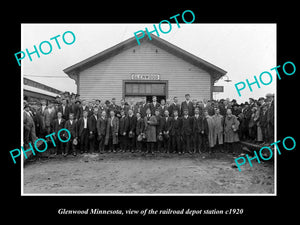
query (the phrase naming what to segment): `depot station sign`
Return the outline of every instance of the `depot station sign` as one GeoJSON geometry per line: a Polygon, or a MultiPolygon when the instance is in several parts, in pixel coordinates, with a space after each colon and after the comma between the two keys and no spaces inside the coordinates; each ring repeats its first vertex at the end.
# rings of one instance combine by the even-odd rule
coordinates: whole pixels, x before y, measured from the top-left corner
{"type": "Polygon", "coordinates": [[[160,80],[160,74],[152,73],[133,73],[129,76],[131,76],[131,80],[160,80]]]}

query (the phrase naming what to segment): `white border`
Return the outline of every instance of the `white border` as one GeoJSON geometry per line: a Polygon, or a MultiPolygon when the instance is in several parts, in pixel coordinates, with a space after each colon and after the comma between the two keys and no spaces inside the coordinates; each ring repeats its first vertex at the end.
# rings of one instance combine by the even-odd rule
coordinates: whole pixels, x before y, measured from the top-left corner
{"type": "MultiPolygon", "coordinates": [[[[21,158],[21,196],[150,196],[148,197],[155,196],[277,196],[277,151],[274,151],[274,189],[274,193],[247,193],[239,194],[235,193],[231,194],[227,193],[203,194],[175,193],[164,194],[159,193],[155,194],[150,194],[130,193],[126,194],[120,193],[102,193],[97,194],[93,193],[67,194],[41,193],[36,194],[30,193],[24,193],[24,154],[21,158]]],[[[20,147],[24,143],[22,142],[23,138],[23,64],[21,64],[21,126],[20,126],[21,134],[20,147]]],[[[274,109],[275,113],[274,115],[275,119],[275,124],[274,131],[275,143],[277,140],[277,83],[277,79],[273,79],[275,80],[275,105],[274,109]]],[[[261,23],[264,24],[276,24],[276,47],[275,45],[276,51],[276,66],[277,64],[277,34],[278,30],[277,27],[277,23],[261,23]]],[[[21,28],[21,50],[23,45],[23,33],[22,24],[20,24],[21,28]]],[[[248,23],[237,23],[240,24],[250,24],[248,23]]],[[[208,23],[211,24],[219,24],[217,23],[208,23]]],[[[227,24],[235,24],[233,23],[224,23],[227,24]]],[[[253,24],[258,24],[256,23],[250,23],[253,24]]]]}

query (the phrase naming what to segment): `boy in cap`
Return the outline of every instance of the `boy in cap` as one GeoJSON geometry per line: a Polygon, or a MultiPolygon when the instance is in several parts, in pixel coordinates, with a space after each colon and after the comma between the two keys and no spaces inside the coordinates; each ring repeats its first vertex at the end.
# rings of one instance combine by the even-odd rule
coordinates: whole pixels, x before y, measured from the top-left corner
{"type": "Polygon", "coordinates": [[[181,119],[178,115],[178,111],[175,109],[173,112],[174,116],[172,122],[170,133],[171,137],[171,140],[173,152],[174,153],[182,154],[180,153],[181,145],[181,132],[182,124],[181,119]]]}
{"type": "Polygon", "coordinates": [[[125,111],[123,110],[120,111],[121,116],[119,120],[119,129],[120,145],[120,152],[126,152],[128,146],[127,145],[127,139],[128,123],[128,119],[125,114],[125,111]]]}
{"type": "Polygon", "coordinates": [[[183,146],[183,150],[182,152],[183,154],[187,152],[191,154],[191,148],[190,143],[191,145],[191,139],[193,124],[193,119],[187,114],[189,113],[188,108],[186,108],[183,110],[182,125],[182,134],[183,146]]]}
{"type": "Polygon", "coordinates": [[[201,151],[200,147],[202,144],[202,136],[200,136],[204,134],[203,118],[200,114],[199,108],[196,108],[195,110],[195,114],[193,118],[193,127],[194,149],[194,153],[199,152],[197,153],[201,153],[201,151]]]}

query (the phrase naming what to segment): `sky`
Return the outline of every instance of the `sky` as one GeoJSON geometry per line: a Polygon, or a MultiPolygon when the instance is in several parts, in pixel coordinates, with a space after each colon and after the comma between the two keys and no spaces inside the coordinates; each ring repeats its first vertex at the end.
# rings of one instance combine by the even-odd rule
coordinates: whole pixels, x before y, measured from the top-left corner
{"type": "MultiPolygon", "coordinates": [[[[159,33],[161,38],[221,68],[227,72],[226,76],[214,84],[217,86],[224,86],[224,92],[217,93],[213,95],[214,99],[219,99],[223,98],[236,99],[238,103],[248,101],[249,97],[256,98],[263,97],[268,93],[276,93],[276,76],[275,71],[269,70],[276,66],[276,24],[202,24],[198,23],[186,24],[182,22],[179,29],[177,25],[172,23],[172,30],[167,34],[159,33]],[[248,87],[241,91],[241,98],[238,93],[234,85],[239,82],[254,81],[254,76],[258,77],[264,71],[269,71],[273,76],[273,80],[271,84],[267,85],[261,85],[261,89],[252,84],[253,92],[250,91],[248,87]],[[233,81],[229,82],[224,82],[228,78],[233,81]]],[[[52,45],[52,52],[47,55],[40,54],[40,58],[35,54],[32,55],[32,61],[30,61],[27,55],[21,62],[21,70],[22,76],[42,83],[62,91],[67,91],[76,93],[76,86],[75,81],[69,78],[62,70],[119,43],[134,36],[134,32],[147,28],[153,31],[153,24],[84,24],[21,24],[21,51],[28,49],[29,52],[34,51],[34,45],[38,48],[39,44],[44,41],[49,41],[52,45]],[[67,31],[72,31],[75,35],[76,39],[74,43],[70,45],[66,45],[62,40],[62,35],[67,31]],[[61,49],[58,49],[55,40],[49,39],[58,35],[61,35],[58,39],[61,49]]],[[[271,79],[266,76],[261,79],[266,83],[271,79]]],[[[66,35],[66,41],[72,41],[71,36],[66,35]]],[[[46,52],[48,47],[45,43],[42,48],[46,52]]],[[[161,27],[166,31],[168,28],[161,27]]]]}

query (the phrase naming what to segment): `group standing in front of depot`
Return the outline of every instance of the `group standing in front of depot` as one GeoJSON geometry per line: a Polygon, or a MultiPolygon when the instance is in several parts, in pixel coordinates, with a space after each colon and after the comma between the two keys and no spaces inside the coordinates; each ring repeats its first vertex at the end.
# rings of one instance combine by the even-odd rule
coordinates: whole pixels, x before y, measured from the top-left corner
{"type": "Polygon", "coordinates": [[[208,104],[211,102],[197,104],[191,100],[189,94],[185,94],[185,101],[179,103],[176,96],[171,100],[167,98],[167,103],[163,98],[159,104],[155,95],[152,98],[152,102],[147,103],[145,98],[141,102],[134,104],[131,100],[128,104],[123,98],[118,106],[116,103],[116,99],[112,97],[111,101],[105,101],[97,100],[89,102],[85,100],[80,100],[79,95],[74,95],[66,97],[62,97],[57,105],[50,103],[47,105],[45,100],[41,100],[41,105],[31,107],[26,104],[26,115],[32,115],[32,120],[28,120],[24,121],[24,142],[25,146],[31,141],[35,141],[38,136],[47,136],[52,132],[64,128],[68,129],[71,134],[71,139],[66,143],[59,143],[54,149],[54,154],[62,154],[65,156],[71,153],[75,155],[79,153],[106,152],[141,152],[154,154],[155,152],[176,153],[181,154],[188,153],[192,154],[206,152],[212,153],[216,149],[222,150],[235,151],[238,149],[239,136],[240,132],[240,117],[235,115],[235,107],[226,107],[222,104],[208,104]],[[28,121],[32,121],[29,127],[28,121]]]}

